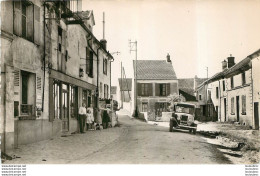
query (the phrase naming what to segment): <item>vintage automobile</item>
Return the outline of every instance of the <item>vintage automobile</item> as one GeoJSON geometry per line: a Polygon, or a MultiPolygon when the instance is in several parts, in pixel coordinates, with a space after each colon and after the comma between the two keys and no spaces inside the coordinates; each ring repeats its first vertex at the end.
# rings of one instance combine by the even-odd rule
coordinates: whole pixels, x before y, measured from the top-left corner
{"type": "Polygon", "coordinates": [[[174,129],[182,129],[189,130],[190,134],[192,131],[194,135],[195,133],[196,135],[197,125],[198,124],[194,123],[195,115],[195,105],[182,102],[176,102],[178,103],[174,103],[173,107],[171,108],[173,112],[172,113],[169,124],[170,128],[169,129],[170,132],[173,132],[174,129]]]}

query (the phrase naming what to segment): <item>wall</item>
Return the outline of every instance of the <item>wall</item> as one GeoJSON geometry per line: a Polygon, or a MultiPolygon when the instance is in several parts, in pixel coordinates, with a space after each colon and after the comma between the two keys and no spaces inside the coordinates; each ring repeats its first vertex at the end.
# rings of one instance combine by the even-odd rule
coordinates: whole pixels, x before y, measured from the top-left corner
{"type": "Polygon", "coordinates": [[[242,86],[242,84],[241,73],[234,76],[234,87],[235,88],[231,89],[231,85],[230,78],[228,78],[227,85],[228,90],[227,93],[227,106],[228,104],[227,111],[227,115],[228,121],[237,121],[236,102],[236,97],[239,96],[239,106],[240,113],[239,111],[240,121],[239,119],[240,124],[244,124],[245,122],[245,125],[252,126],[253,124],[253,120],[252,116],[253,116],[252,97],[251,77],[251,69],[245,72],[246,76],[246,84],[242,86]],[[240,114],[242,113],[242,95],[245,95],[246,97],[246,114],[244,115],[240,114]],[[233,114],[231,114],[231,98],[234,97],[234,109],[235,113],[233,114]]]}
{"type": "MultiPolygon", "coordinates": [[[[252,71],[253,87],[253,103],[256,102],[258,102],[259,106],[258,113],[260,118],[260,58],[259,56],[257,57],[252,59],[252,71]]],[[[259,127],[260,125],[260,119],[259,121],[259,127]]],[[[253,108],[253,112],[254,114],[254,110],[253,108]]],[[[254,123],[254,127],[255,129],[255,125],[254,123]]]]}

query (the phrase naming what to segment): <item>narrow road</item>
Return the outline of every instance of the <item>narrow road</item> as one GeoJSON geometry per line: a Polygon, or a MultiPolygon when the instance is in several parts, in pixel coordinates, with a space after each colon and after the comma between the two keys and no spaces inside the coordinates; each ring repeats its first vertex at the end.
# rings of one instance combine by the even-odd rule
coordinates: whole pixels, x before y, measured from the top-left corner
{"type": "Polygon", "coordinates": [[[231,163],[223,154],[212,145],[208,143],[198,135],[189,134],[188,132],[168,132],[168,128],[156,126],[157,125],[149,125],[138,120],[132,120],[127,116],[123,115],[119,115],[119,121],[123,129],[119,138],[113,142],[92,153],[85,156],[78,160],[70,161],[75,164],[80,163],[98,164],[96,163],[109,164],[227,164],[231,163]]]}

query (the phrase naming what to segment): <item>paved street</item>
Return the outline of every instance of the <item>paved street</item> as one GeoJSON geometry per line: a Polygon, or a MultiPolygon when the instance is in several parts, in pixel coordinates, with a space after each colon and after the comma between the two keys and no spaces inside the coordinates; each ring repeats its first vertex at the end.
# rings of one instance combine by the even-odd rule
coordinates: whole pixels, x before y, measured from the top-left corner
{"type": "Polygon", "coordinates": [[[197,135],[190,134],[186,132],[168,132],[168,128],[147,124],[138,120],[131,120],[127,115],[119,115],[119,120],[122,126],[98,131],[90,131],[84,134],[77,134],[67,137],[59,138],[23,146],[14,152],[15,155],[21,157],[10,161],[5,162],[6,164],[13,163],[38,163],[43,164],[47,163],[82,164],[95,164],[99,163],[108,164],[175,164],[183,163],[188,164],[224,164],[231,163],[223,154],[212,145],[207,143],[204,139],[197,135]]]}

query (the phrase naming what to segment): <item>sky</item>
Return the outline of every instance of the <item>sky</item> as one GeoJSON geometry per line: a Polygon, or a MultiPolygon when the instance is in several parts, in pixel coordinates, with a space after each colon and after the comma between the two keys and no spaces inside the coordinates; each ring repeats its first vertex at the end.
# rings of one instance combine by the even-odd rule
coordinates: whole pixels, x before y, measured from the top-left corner
{"type": "Polygon", "coordinates": [[[103,12],[105,12],[105,38],[107,41],[107,48],[111,53],[119,50],[120,54],[114,56],[115,60],[112,64],[112,85],[116,85],[117,79],[120,75],[120,62],[122,62],[127,77],[133,77],[133,67],[132,60],[135,59],[135,52],[130,53],[129,40],[133,41],[137,41],[137,59],[142,60],[165,60],[168,52],[170,55],[174,69],[178,78],[192,78],[196,76],[206,78],[207,72],[206,67],[208,67],[208,77],[212,76],[221,70],[221,62],[232,54],[235,58],[235,62],[237,63],[255,51],[260,48],[260,0],[248,0],[250,1],[234,0],[227,1],[221,0],[187,0],[183,1],[179,0],[160,0],[162,1],[148,0],[83,0],[82,5],[82,10],[93,10],[94,13],[95,23],[93,30],[94,35],[99,39],[103,39],[103,12]]]}

